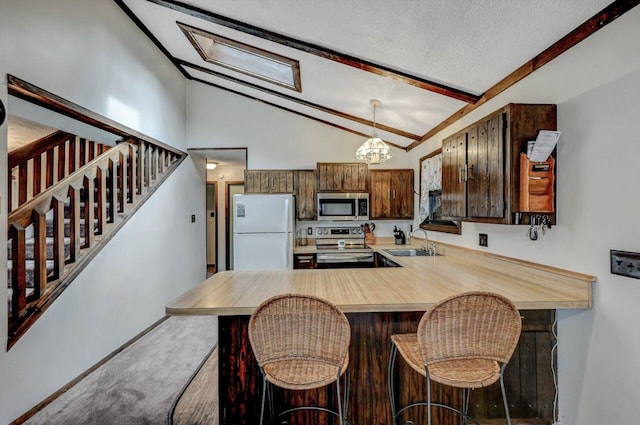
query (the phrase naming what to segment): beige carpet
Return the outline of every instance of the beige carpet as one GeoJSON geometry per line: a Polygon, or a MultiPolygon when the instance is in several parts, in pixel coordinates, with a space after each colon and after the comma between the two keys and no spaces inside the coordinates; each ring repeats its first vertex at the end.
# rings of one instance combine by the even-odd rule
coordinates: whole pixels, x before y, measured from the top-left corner
{"type": "MultiPolygon", "coordinates": [[[[210,357],[217,360],[217,355],[209,356],[217,341],[217,316],[172,316],[87,376],[38,412],[25,423],[29,425],[166,425],[169,421],[170,408],[201,365],[208,366],[203,361],[210,357]]],[[[215,422],[188,422],[193,425],[215,422]]],[[[212,379],[208,382],[217,383],[217,379],[212,379]]]]}
{"type": "Polygon", "coordinates": [[[173,425],[218,425],[218,402],[217,398],[218,388],[218,353],[216,348],[211,353],[186,387],[184,391],[175,404],[173,410],[171,417],[173,425]]]}

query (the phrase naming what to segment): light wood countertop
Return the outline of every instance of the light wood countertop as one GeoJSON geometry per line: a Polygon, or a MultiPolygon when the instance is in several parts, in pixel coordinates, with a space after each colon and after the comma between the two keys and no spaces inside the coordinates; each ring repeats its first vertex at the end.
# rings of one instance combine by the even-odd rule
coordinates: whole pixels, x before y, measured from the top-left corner
{"type": "MultiPolygon", "coordinates": [[[[216,274],[167,304],[166,313],[172,315],[250,315],[259,304],[269,297],[283,293],[302,293],[316,295],[329,300],[346,312],[368,312],[425,311],[442,298],[464,291],[476,290],[500,293],[510,298],[520,310],[591,308],[592,284],[597,279],[592,276],[439,243],[438,251],[444,255],[432,257],[391,257],[381,249],[409,247],[378,243],[371,247],[392,259],[403,267],[358,269],[252,271],[225,271],[216,274]]],[[[420,241],[414,239],[414,247],[420,247],[420,241]]]]}

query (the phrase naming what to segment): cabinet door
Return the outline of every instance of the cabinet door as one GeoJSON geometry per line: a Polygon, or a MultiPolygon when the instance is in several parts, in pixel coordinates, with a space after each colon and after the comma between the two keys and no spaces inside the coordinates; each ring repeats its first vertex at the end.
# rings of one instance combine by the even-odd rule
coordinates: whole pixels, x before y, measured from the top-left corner
{"type": "Polygon", "coordinates": [[[467,133],[463,132],[455,135],[443,140],[442,147],[442,213],[444,217],[465,217],[466,213],[466,183],[464,177],[466,162],[466,141],[467,133]]]}
{"type": "Polygon", "coordinates": [[[498,114],[492,118],[481,122],[469,129],[467,133],[467,217],[504,217],[504,177],[502,121],[502,115],[498,114]]]}
{"type": "Polygon", "coordinates": [[[414,182],[414,175],[413,170],[391,170],[391,217],[399,219],[413,219],[414,182]]]}
{"type": "Polygon", "coordinates": [[[245,193],[293,193],[294,189],[294,174],[293,170],[245,170],[245,193]]]}
{"type": "Polygon", "coordinates": [[[375,219],[409,219],[413,218],[413,170],[372,170],[370,173],[370,218],[375,219]]]}
{"type": "Polygon", "coordinates": [[[294,172],[291,170],[274,170],[269,172],[270,184],[269,193],[294,193],[294,172]]]}
{"type": "Polygon", "coordinates": [[[296,215],[298,220],[314,220],[316,215],[316,171],[312,170],[298,170],[295,186],[296,202],[296,215]]]}
{"type": "Polygon", "coordinates": [[[360,192],[367,192],[368,169],[366,164],[362,163],[317,163],[318,177],[318,191],[325,191],[360,192]]]}
{"type": "Polygon", "coordinates": [[[317,163],[318,181],[318,191],[331,191],[335,190],[334,175],[334,169],[333,164],[325,163],[317,163]]]}
{"type": "Polygon", "coordinates": [[[386,219],[391,218],[391,173],[387,170],[372,170],[370,173],[370,219],[386,219]]]}
{"type": "Polygon", "coordinates": [[[343,164],[342,169],[343,179],[342,190],[349,192],[363,192],[367,191],[367,175],[368,169],[366,164],[354,163],[356,164],[343,164]]]}
{"type": "Polygon", "coordinates": [[[245,170],[245,193],[250,194],[263,193],[267,193],[266,186],[263,192],[263,177],[265,174],[265,172],[258,170],[245,170]]]}

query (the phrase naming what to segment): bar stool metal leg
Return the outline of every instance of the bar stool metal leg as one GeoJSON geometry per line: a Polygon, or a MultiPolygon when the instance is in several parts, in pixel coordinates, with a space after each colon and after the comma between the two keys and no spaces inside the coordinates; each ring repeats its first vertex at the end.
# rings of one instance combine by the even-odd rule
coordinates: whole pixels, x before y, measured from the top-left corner
{"type": "Polygon", "coordinates": [[[504,383],[504,371],[506,367],[506,363],[501,366],[500,377],[500,383],[502,394],[505,411],[506,421],[507,419],[507,425],[511,425],[511,422],[509,410],[507,398],[504,383]]]}

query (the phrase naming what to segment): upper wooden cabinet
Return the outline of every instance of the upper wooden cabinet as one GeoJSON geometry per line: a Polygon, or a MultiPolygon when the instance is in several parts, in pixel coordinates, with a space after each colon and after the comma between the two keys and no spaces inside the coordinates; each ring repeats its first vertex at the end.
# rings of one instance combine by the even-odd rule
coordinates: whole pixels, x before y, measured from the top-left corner
{"type": "Polygon", "coordinates": [[[317,163],[318,181],[318,191],[355,192],[367,192],[368,168],[366,163],[317,163]]]}
{"type": "Polygon", "coordinates": [[[249,194],[264,193],[294,193],[294,170],[245,170],[245,193],[249,194]]]}
{"type": "Polygon", "coordinates": [[[369,172],[370,180],[370,219],[413,219],[414,179],[414,171],[411,169],[394,169],[392,170],[372,170],[369,172]]]}
{"type": "Polygon", "coordinates": [[[296,173],[295,187],[296,203],[296,215],[299,220],[316,220],[316,170],[297,170],[296,173]]]}
{"type": "MultiPolygon", "coordinates": [[[[542,104],[510,104],[482,119],[463,130],[443,140],[442,149],[442,206],[443,216],[448,218],[502,224],[527,223],[529,215],[523,214],[516,218],[516,214],[520,212],[519,199],[520,171],[520,152],[526,152],[527,142],[536,139],[539,130],[557,130],[556,105],[542,104]]],[[[549,214],[552,224],[555,224],[555,214],[549,214]]]]}

